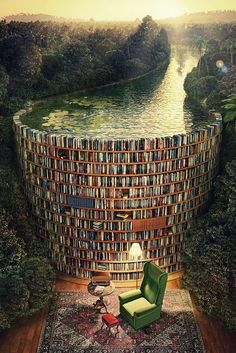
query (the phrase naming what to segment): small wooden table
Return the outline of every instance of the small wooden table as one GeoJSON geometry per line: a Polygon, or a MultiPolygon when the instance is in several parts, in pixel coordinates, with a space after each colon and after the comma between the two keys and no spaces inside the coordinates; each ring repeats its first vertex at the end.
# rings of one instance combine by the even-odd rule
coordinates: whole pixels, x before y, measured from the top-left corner
{"type": "Polygon", "coordinates": [[[113,293],[115,289],[115,286],[113,282],[111,280],[110,285],[104,287],[103,291],[98,293],[95,292],[97,285],[93,285],[91,281],[88,285],[88,291],[91,295],[99,297],[99,299],[93,304],[97,310],[98,308],[101,313],[101,311],[104,307],[105,309],[107,314],[107,311],[108,313],[107,306],[104,301],[104,297],[109,295],[113,293]]]}

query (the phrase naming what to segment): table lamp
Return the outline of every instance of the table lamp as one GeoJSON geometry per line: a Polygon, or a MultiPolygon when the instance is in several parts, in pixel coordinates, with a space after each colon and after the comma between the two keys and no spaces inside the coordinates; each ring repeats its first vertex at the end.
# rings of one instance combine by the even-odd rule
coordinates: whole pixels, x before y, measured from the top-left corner
{"type": "MultiPolygon", "coordinates": [[[[129,251],[130,256],[132,256],[138,263],[137,259],[138,261],[139,256],[142,256],[142,250],[139,243],[133,243],[130,249],[130,253],[129,251]]],[[[136,273],[136,290],[138,286],[138,270],[136,273]]],[[[136,264],[136,270],[137,268],[137,262],[136,264]]]]}

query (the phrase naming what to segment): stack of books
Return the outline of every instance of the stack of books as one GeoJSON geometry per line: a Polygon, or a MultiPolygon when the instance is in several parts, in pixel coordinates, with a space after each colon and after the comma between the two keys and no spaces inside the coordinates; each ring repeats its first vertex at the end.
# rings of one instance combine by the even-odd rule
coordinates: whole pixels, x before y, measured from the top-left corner
{"type": "Polygon", "coordinates": [[[98,230],[99,230],[103,229],[103,225],[102,222],[95,222],[97,221],[93,222],[93,229],[98,230]]]}

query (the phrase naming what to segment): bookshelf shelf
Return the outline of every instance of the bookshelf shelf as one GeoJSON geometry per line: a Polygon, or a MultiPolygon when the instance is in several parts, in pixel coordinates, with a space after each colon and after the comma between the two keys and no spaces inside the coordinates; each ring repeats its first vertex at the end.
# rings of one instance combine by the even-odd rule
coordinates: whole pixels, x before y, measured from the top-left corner
{"type": "Polygon", "coordinates": [[[141,278],[143,262],[151,259],[168,272],[177,272],[181,270],[180,253],[184,246],[184,237],[192,219],[198,215],[207,205],[213,181],[218,169],[218,162],[221,137],[221,120],[191,133],[151,139],[123,140],[114,140],[92,139],[69,135],[58,135],[32,129],[21,123],[21,115],[25,114],[27,110],[21,110],[14,115],[14,125],[17,149],[27,197],[31,208],[31,213],[37,223],[39,236],[47,244],[50,257],[57,270],[82,278],[90,278],[93,271],[109,271],[113,280],[122,282],[134,279],[137,271],[141,278]],[[137,263],[129,257],[129,250],[133,242],[140,243],[144,257],[137,263]]]}

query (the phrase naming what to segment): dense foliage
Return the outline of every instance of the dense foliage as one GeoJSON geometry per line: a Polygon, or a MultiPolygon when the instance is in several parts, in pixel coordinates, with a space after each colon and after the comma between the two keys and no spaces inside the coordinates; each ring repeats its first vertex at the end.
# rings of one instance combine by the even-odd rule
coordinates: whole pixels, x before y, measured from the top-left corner
{"type": "Polygon", "coordinates": [[[198,31],[194,33],[189,32],[188,34],[192,40],[192,45],[199,51],[200,59],[197,68],[194,68],[191,73],[188,74],[185,80],[184,87],[188,97],[205,107],[208,108],[220,109],[221,101],[229,96],[229,95],[236,94],[236,40],[236,24],[221,25],[215,26],[211,26],[207,28],[197,26],[198,31]]]}
{"type": "Polygon", "coordinates": [[[218,110],[222,113],[224,126],[221,156],[221,173],[218,177],[214,186],[214,193],[211,206],[207,213],[199,218],[192,226],[186,239],[186,246],[182,256],[185,271],[184,276],[184,284],[193,293],[200,308],[205,312],[218,318],[231,329],[236,330],[236,311],[235,307],[236,297],[236,178],[236,132],[235,128],[236,110],[236,24],[221,25],[215,26],[207,26],[207,28],[197,26],[199,32],[192,33],[193,45],[199,50],[200,58],[198,65],[185,79],[184,87],[189,98],[206,109],[218,110]]]}
{"type": "Polygon", "coordinates": [[[236,297],[236,239],[235,235],[236,231],[236,159],[226,164],[225,173],[217,178],[215,185],[214,198],[214,202],[207,213],[198,219],[189,232],[186,242],[186,247],[182,257],[185,270],[184,279],[184,283],[187,288],[192,291],[201,310],[218,318],[230,328],[236,331],[236,309],[235,305],[236,297]]]}
{"type": "Polygon", "coordinates": [[[3,212],[0,215],[0,331],[9,327],[14,322],[16,318],[32,314],[45,306],[51,297],[52,291],[55,279],[54,272],[46,259],[42,257],[30,257],[26,254],[24,242],[17,236],[16,231],[9,227],[8,218],[10,216],[3,212]]]}
{"type": "Polygon", "coordinates": [[[219,52],[205,53],[201,58],[198,65],[187,77],[185,83],[186,91],[194,100],[214,109],[219,109],[223,114],[224,126],[221,159],[221,167],[222,173],[218,177],[214,187],[213,203],[208,212],[197,220],[193,225],[186,239],[186,247],[182,257],[185,270],[184,279],[185,286],[192,291],[200,308],[205,312],[218,318],[231,329],[236,330],[236,311],[235,307],[236,293],[236,178],[236,135],[235,131],[236,107],[235,100],[236,86],[234,58],[226,53],[219,52]],[[214,65],[215,60],[223,60],[229,69],[224,72],[214,65]],[[209,86],[209,82],[214,83],[209,86]]]}
{"type": "Polygon", "coordinates": [[[0,331],[9,327],[19,317],[31,314],[46,305],[51,295],[55,279],[54,273],[46,258],[46,250],[43,244],[36,237],[36,231],[33,224],[28,217],[27,207],[19,178],[15,169],[15,163],[13,146],[12,119],[6,118],[1,118],[0,123],[1,152],[0,157],[0,331]]]}
{"type": "Polygon", "coordinates": [[[27,99],[37,99],[42,97],[105,84],[141,75],[157,67],[161,69],[168,59],[170,51],[166,32],[155,23],[150,16],[146,16],[140,24],[135,23],[131,24],[98,26],[91,22],[85,24],[81,23],[69,23],[35,22],[24,23],[20,22],[0,22],[0,114],[10,114],[27,99]]]}

